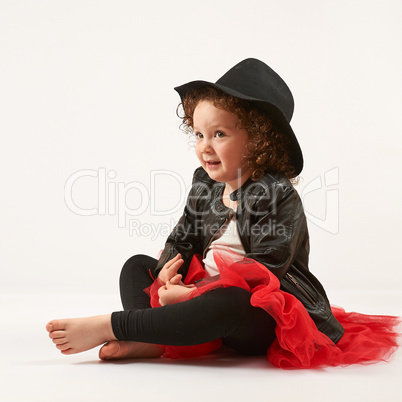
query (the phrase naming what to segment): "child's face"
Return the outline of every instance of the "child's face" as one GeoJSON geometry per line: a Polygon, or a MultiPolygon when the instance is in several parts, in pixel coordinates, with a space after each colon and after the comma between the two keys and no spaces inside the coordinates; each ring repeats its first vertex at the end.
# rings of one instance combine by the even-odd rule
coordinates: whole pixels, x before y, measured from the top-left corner
{"type": "Polygon", "coordinates": [[[226,183],[230,186],[232,191],[236,190],[239,187],[249,178],[251,173],[244,163],[244,156],[247,150],[248,134],[246,130],[237,128],[238,117],[234,114],[225,110],[216,108],[211,101],[203,100],[198,103],[194,111],[193,118],[193,129],[196,136],[196,154],[202,166],[213,180],[226,183]]]}

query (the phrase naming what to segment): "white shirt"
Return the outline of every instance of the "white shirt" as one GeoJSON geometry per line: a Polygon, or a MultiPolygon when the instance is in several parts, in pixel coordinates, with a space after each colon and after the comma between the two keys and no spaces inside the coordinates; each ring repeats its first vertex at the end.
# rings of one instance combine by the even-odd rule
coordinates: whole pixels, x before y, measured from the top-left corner
{"type": "Polygon", "coordinates": [[[231,259],[235,258],[236,260],[245,255],[245,251],[242,245],[238,232],[236,221],[236,217],[235,214],[230,221],[222,226],[215,235],[213,240],[210,245],[203,261],[205,269],[209,276],[214,276],[219,274],[219,271],[214,259],[214,253],[218,252],[222,254],[228,253],[231,254],[231,259]]]}

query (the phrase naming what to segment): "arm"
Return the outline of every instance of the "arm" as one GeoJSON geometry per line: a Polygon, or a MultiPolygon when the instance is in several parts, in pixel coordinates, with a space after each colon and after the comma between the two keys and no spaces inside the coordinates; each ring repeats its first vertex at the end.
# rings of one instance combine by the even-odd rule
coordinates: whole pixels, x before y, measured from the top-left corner
{"type": "Polygon", "coordinates": [[[269,187],[269,196],[260,198],[253,206],[254,213],[251,219],[250,229],[249,246],[250,251],[246,256],[255,260],[263,264],[280,279],[284,276],[290,266],[295,261],[300,249],[304,246],[307,259],[308,249],[308,236],[306,220],[302,204],[300,199],[295,189],[290,185],[277,184],[269,187]]]}

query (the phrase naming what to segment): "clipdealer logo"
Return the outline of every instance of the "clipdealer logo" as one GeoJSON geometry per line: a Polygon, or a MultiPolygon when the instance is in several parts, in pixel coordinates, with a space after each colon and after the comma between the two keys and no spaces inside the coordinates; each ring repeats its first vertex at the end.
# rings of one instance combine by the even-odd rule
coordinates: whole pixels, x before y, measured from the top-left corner
{"type": "MultiPolygon", "coordinates": [[[[133,181],[128,183],[115,181],[117,175],[116,171],[103,168],[95,169],[86,169],[80,170],[74,173],[67,179],[64,189],[64,197],[66,205],[70,211],[80,216],[107,215],[117,215],[118,228],[126,228],[128,222],[127,217],[137,217],[149,210],[151,215],[156,216],[164,216],[173,214],[183,209],[185,202],[187,190],[184,180],[176,172],[165,170],[156,170],[150,172],[150,176],[149,187],[138,181],[133,181]],[[85,208],[77,204],[74,200],[74,188],[80,180],[89,178],[95,180],[97,188],[97,195],[92,208],[85,208]],[[173,179],[179,185],[179,190],[175,192],[178,196],[173,206],[168,209],[162,209],[157,207],[156,202],[156,193],[159,180],[169,180],[173,179]],[[129,193],[136,192],[136,198],[139,202],[137,208],[130,208],[127,201],[129,193]]],[[[134,227],[138,227],[138,220],[132,221],[134,227]]]]}
{"type": "Polygon", "coordinates": [[[307,203],[309,196],[318,194],[320,198],[320,203],[324,208],[324,216],[321,217],[314,214],[305,207],[305,212],[307,220],[325,231],[332,234],[337,234],[339,231],[339,168],[337,167],[325,172],[323,176],[318,176],[306,184],[301,192],[301,197],[303,204],[307,203]]]}
{"type": "MultiPolygon", "coordinates": [[[[148,186],[138,181],[126,182],[117,181],[117,172],[103,167],[96,169],[82,169],[69,176],[64,186],[64,197],[66,205],[70,211],[80,216],[107,215],[117,216],[117,223],[119,228],[128,228],[130,236],[150,236],[154,241],[159,236],[167,237],[177,223],[171,218],[169,223],[144,223],[138,218],[147,211],[153,216],[166,216],[183,211],[191,185],[187,186],[182,177],[175,172],[167,170],[157,170],[151,171],[148,186]],[[178,190],[174,192],[175,198],[174,205],[167,209],[158,208],[156,204],[158,187],[163,182],[173,182],[178,190]],[[79,191],[79,180],[93,180],[97,194],[91,194],[92,204],[90,208],[85,208],[74,201],[74,193],[79,191]],[[128,199],[130,195],[134,195],[137,202],[135,208],[129,206],[128,199]]],[[[319,198],[320,207],[324,207],[324,216],[319,216],[315,211],[311,211],[304,206],[307,220],[328,233],[335,234],[339,233],[339,168],[336,167],[315,178],[307,183],[299,193],[303,203],[307,205],[309,198],[313,195],[319,198]]]]}

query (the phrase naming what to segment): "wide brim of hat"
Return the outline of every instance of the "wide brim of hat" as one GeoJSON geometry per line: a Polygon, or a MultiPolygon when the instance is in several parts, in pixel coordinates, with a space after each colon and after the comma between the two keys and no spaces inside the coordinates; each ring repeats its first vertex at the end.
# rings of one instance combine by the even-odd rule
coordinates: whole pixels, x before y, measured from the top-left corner
{"type": "Polygon", "coordinates": [[[182,101],[190,90],[199,89],[206,87],[212,87],[232,96],[252,102],[259,108],[267,112],[276,124],[289,139],[290,143],[291,162],[295,169],[294,177],[300,174],[303,168],[303,157],[301,149],[295,134],[287,119],[279,109],[274,104],[260,99],[251,97],[241,93],[231,88],[219,84],[197,80],[198,81],[193,81],[174,88],[180,96],[182,101]]]}

